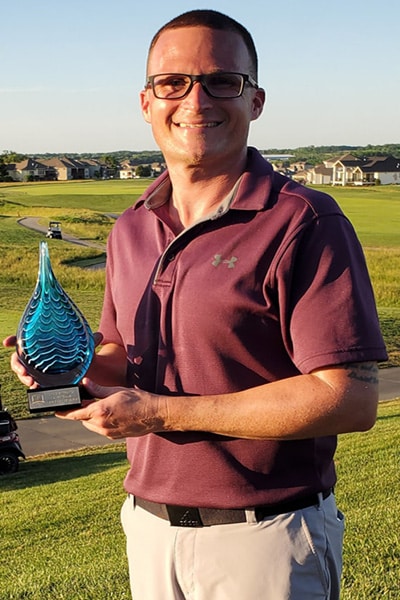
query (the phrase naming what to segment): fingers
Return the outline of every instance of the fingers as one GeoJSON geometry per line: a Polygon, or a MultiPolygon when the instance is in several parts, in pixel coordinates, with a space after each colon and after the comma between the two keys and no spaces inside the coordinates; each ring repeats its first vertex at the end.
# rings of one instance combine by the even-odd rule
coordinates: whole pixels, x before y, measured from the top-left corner
{"type": "Polygon", "coordinates": [[[81,409],[74,409],[69,411],[57,412],[56,411],[55,416],[61,419],[66,419],[80,421],[87,429],[110,439],[121,439],[127,437],[119,431],[119,425],[113,421],[113,414],[111,409],[104,405],[100,402],[91,402],[81,409]]]}
{"type": "Polygon", "coordinates": [[[16,352],[11,355],[10,362],[11,368],[13,372],[17,375],[20,381],[25,385],[30,388],[37,387],[35,380],[28,374],[24,365],[20,361],[16,352]]]}
{"type": "Polygon", "coordinates": [[[93,335],[94,340],[95,344],[95,347],[99,346],[101,343],[103,339],[103,334],[100,332],[95,332],[93,335]]]}
{"type": "MultiPolygon", "coordinates": [[[[107,398],[120,389],[116,387],[105,387],[98,384],[86,377],[82,379],[82,384],[89,397],[93,399],[89,400],[86,399],[82,401],[82,408],[63,411],[58,411],[54,414],[58,417],[65,419],[86,421],[92,419],[95,411],[97,418],[102,413],[102,409],[94,399],[101,399],[107,398]]],[[[107,416],[108,412],[105,408],[103,416],[107,416]]]]}
{"type": "MultiPolygon", "coordinates": [[[[26,386],[30,388],[36,388],[37,384],[33,378],[28,374],[24,365],[20,361],[16,352],[13,352],[10,359],[10,363],[12,371],[16,374],[21,382],[26,386]]],[[[15,348],[17,340],[16,336],[7,336],[2,342],[4,347],[11,348],[15,348]]]]}
{"type": "Polygon", "coordinates": [[[88,404],[84,407],[67,411],[56,412],[56,416],[62,419],[68,419],[81,422],[88,429],[110,439],[121,439],[129,437],[136,437],[157,431],[161,431],[159,420],[156,415],[149,418],[149,414],[155,413],[154,407],[149,407],[153,398],[151,394],[130,388],[118,387],[104,387],[96,384],[86,377],[83,381],[85,386],[92,394],[96,396],[97,400],[88,404]]]}
{"type": "Polygon", "coordinates": [[[94,401],[85,401],[82,406],[82,408],[73,409],[69,410],[61,411],[56,411],[55,416],[61,419],[64,419],[80,421],[84,421],[88,420],[92,418],[92,412],[91,405],[97,403],[94,401]]]}
{"type": "Polygon", "coordinates": [[[116,387],[107,387],[100,385],[96,383],[91,379],[87,377],[83,377],[82,383],[87,391],[91,397],[101,399],[106,398],[120,390],[122,388],[116,387]]]}
{"type": "Polygon", "coordinates": [[[2,342],[4,347],[15,347],[16,343],[16,336],[9,336],[2,340],[4,341],[2,342]]]}

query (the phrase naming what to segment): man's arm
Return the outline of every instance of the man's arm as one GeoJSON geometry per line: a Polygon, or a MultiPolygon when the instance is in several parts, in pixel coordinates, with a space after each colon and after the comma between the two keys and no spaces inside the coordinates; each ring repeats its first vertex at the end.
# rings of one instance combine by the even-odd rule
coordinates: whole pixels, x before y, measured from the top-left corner
{"type": "Polygon", "coordinates": [[[316,437],[369,429],[375,424],[378,398],[378,368],[374,362],[345,365],[338,367],[320,369],[308,375],[300,375],[234,394],[206,397],[194,404],[186,403],[183,416],[184,405],[168,401],[168,422],[173,430],[183,420],[183,429],[192,429],[194,424],[200,429],[226,435],[257,439],[299,439],[316,437]]]}
{"type": "Polygon", "coordinates": [[[74,420],[82,420],[87,428],[113,439],[140,436],[153,432],[178,431],[204,431],[234,437],[253,439],[300,439],[331,435],[354,431],[362,431],[371,428],[375,423],[378,398],[378,368],[375,362],[364,362],[325,368],[306,374],[282,380],[239,392],[221,395],[180,397],[158,395],[133,388],[102,387],[87,379],[85,384],[91,394],[101,399],[84,408],[57,415],[74,420]]]}
{"type": "Polygon", "coordinates": [[[126,385],[126,380],[127,358],[125,349],[117,344],[113,343],[108,343],[101,347],[99,351],[95,355],[86,375],[101,385],[107,386],[126,385]]]}

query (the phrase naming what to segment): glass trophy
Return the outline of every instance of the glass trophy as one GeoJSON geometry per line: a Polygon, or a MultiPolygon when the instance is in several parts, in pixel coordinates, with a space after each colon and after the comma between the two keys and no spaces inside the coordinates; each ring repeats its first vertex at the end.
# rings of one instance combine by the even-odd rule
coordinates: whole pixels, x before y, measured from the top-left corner
{"type": "Polygon", "coordinates": [[[39,266],[37,282],[31,298],[24,311],[18,327],[16,348],[19,358],[28,372],[38,384],[38,388],[28,390],[28,405],[31,413],[59,410],[66,410],[81,406],[81,393],[79,383],[87,371],[93,358],[95,345],[92,332],[86,320],[80,311],[58,282],[52,270],[47,243],[42,240],[39,247],[39,266]]]}

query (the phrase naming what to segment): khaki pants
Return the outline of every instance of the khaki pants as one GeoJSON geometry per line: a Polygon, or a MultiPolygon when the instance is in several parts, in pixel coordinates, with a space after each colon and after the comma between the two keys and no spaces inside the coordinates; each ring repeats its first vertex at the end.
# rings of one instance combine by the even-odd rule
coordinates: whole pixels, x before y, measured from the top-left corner
{"type": "Polygon", "coordinates": [[[254,518],[254,511],[247,511],[247,523],[232,524],[198,528],[174,527],[164,520],[134,505],[134,498],[129,495],[122,508],[121,517],[126,536],[132,595],[134,600],[338,600],[342,561],[342,545],[344,525],[343,515],[337,510],[334,497],[331,495],[319,505],[269,518],[257,523],[254,518]]]}

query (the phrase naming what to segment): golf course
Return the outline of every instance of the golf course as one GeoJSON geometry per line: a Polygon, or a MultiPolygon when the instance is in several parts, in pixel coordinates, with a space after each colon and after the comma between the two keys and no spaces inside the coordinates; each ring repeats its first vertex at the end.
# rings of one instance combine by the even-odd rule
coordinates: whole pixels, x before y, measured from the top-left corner
{"type": "MultiPolygon", "coordinates": [[[[130,597],[123,533],[119,523],[119,512],[124,496],[122,484],[127,468],[123,443],[97,448],[41,455],[22,462],[16,474],[0,478],[0,509],[2,517],[0,599],[5,600],[120,600],[130,597]]],[[[39,242],[46,238],[43,232],[24,226],[24,218],[46,230],[49,221],[61,222],[63,240],[48,239],[53,270],[59,282],[85,315],[93,331],[97,330],[103,298],[105,250],[107,237],[117,216],[136,201],[151,182],[147,179],[119,180],[0,184],[0,338],[15,334],[24,309],[32,294],[37,278],[39,242]]],[[[344,551],[343,600],[396,600],[400,597],[398,515],[400,420],[400,399],[380,404],[377,425],[369,433],[340,435],[337,455],[338,485],[336,491],[338,504],[346,515],[347,523],[344,551]]],[[[390,360],[380,367],[400,366],[400,186],[381,186],[355,188],[322,186],[318,188],[332,195],[354,225],[364,250],[375,294],[382,330],[390,360]]],[[[10,349],[0,347],[0,378],[2,401],[16,419],[37,417],[28,413],[25,389],[9,368],[10,349]]]]}

